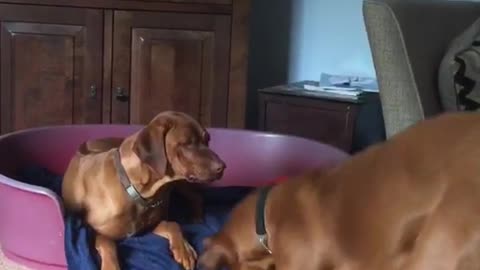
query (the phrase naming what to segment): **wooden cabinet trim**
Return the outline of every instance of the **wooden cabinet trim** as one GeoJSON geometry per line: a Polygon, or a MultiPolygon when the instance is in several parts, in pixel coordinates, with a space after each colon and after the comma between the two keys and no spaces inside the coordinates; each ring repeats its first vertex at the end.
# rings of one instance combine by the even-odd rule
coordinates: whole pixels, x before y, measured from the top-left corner
{"type": "Polygon", "coordinates": [[[340,102],[320,99],[311,99],[302,97],[285,95],[269,94],[260,93],[260,96],[263,102],[273,102],[308,107],[312,107],[331,110],[335,111],[339,111],[346,112],[359,105],[351,103],[344,102],[340,102]]]}
{"type": "Polygon", "coordinates": [[[228,111],[228,128],[245,128],[246,111],[247,79],[249,35],[250,19],[251,0],[234,0],[233,5],[233,11],[231,29],[230,67],[228,111]]]}
{"type": "Polygon", "coordinates": [[[103,92],[102,115],[102,122],[106,124],[111,123],[112,119],[112,103],[111,105],[112,97],[112,85],[113,45],[113,10],[105,10],[104,13],[103,45],[103,92]]]}
{"type": "MultiPolygon", "coordinates": [[[[215,4],[210,2],[212,2],[216,0],[204,1],[209,3],[202,3],[199,1],[194,1],[197,3],[187,3],[186,1],[182,3],[162,1],[120,0],[1,0],[0,3],[22,4],[26,4],[42,6],[72,7],[83,8],[93,8],[119,10],[123,9],[126,10],[148,10],[155,11],[178,12],[201,13],[224,14],[232,14],[232,4],[215,4]]],[[[218,0],[219,2],[223,0],[218,0]]]]}

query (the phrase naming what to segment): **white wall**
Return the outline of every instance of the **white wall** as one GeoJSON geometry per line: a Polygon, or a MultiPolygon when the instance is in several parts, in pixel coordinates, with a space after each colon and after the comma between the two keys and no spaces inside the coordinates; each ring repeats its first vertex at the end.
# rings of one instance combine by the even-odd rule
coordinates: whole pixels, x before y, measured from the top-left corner
{"type": "Polygon", "coordinates": [[[367,76],[375,76],[371,55],[364,24],[362,10],[362,0],[294,0],[292,19],[289,73],[288,81],[294,81],[307,79],[318,80],[320,72],[326,72],[367,76]]]}
{"type": "Polygon", "coordinates": [[[321,72],[344,73],[355,75],[375,76],[371,56],[364,25],[362,11],[362,0],[252,0],[251,26],[250,31],[248,99],[247,114],[247,126],[254,128],[258,121],[257,116],[258,100],[257,89],[299,80],[318,80],[321,72]]]}

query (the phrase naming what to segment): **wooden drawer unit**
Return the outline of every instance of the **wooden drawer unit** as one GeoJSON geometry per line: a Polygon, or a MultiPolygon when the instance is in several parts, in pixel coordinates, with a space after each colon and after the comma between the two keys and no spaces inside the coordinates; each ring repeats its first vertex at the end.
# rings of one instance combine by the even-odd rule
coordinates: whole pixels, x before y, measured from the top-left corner
{"type": "MultiPolygon", "coordinates": [[[[317,97],[309,93],[299,91],[292,91],[292,85],[287,86],[277,86],[259,90],[259,129],[263,131],[299,136],[323,142],[340,148],[348,152],[352,151],[354,141],[355,131],[358,126],[358,120],[361,112],[366,111],[368,114],[362,113],[362,116],[371,117],[371,113],[364,109],[378,101],[378,94],[370,94],[366,100],[358,101],[351,101],[321,97],[317,97]]],[[[379,120],[373,116],[371,121],[379,120]]],[[[376,135],[383,132],[375,130],[376,135]]]]}

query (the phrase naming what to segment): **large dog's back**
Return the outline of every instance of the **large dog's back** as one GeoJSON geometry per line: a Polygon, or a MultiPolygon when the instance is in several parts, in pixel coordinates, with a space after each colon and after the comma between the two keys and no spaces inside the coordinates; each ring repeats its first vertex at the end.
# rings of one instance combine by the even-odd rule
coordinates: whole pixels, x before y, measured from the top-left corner
{"type": "MultiPolygon", "coordinates": [[[[373,146],[351,158],[338,167],[324,174],[307,174],[274,188],[269,196],[270,205],[267,210],[268,214],[269,237],[276,270],[291,269],[316,270],[321,269],[380,269],[384,270],[402,269],[411,270],[438,269],[461,270],[480,269],[480,253],[475,248],[480,246],[478,239],[480,232],[480,113],[455,113],[440,116],[420,123],[391,138],[386,142],[373,146]]],[[[236,220],[228,224],[228,231],[223,230],[220,234],[237,235],[234,239],[240,239],[238,234],[245,238],[241,241],[237,241],[234,253],[243,248],[237,246],[256,241],[254,223],[236,220]],[[234,223],[239,226],[235,232],[234,223]]]]}

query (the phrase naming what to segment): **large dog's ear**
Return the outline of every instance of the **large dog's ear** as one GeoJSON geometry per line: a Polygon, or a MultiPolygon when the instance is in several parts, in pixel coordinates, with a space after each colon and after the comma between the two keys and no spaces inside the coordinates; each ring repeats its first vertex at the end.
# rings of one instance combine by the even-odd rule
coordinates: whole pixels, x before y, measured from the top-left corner
{"type": "Polygon", "coordinates": [[[198,260],[198,264],[201,270],[217,270],[229,266],[228,264],[233,261],[234,256],[229,248],[223,242],[219,242],[218,239],[214,239],[214,237],[209,237],[204,239],[203,243],[204,247],[203,246],[204,251],[200,256],[198,260]]]}
{"type": "Polygon", "coordinates": [[[162,178],[166,173],[168,161],[166,150],[166,143],[165,138],[169,128],[167,121],[160,121],[156,123],[151,123],[140,131],[135,142],[134,141],[133,150],[142,162],[147,165],[162,178]]]}

